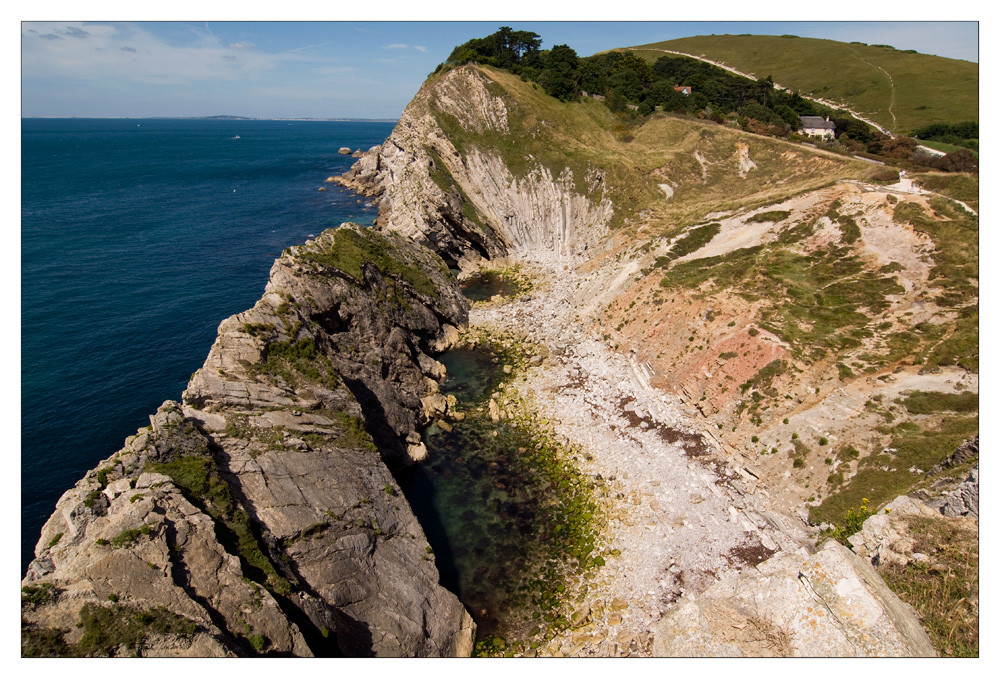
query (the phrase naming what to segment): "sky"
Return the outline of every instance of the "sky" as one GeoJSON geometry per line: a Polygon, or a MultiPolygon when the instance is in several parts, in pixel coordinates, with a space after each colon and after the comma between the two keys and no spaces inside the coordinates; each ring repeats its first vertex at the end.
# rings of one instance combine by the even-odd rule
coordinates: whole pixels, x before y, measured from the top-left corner
{"type": "MultiPolygon", "coordinates": [[[[447,57],[455,45],[494,32],[501,24],[540,34],[544,48],[567,43],[583,57],[607,49],[695,35],[734,33],[785,34],[890,45],[902,49],[979,62],[979,25],[976,21],[904,22],[507,21],[502,19],[487,21],[137,21],[21,21],[20,74],[22,117],[123,117],[236,115],[263,118],[365,118],[396,119],[430,72],[447,57]]],[[[413,9],[386,12],[387,16],[410,18],[413,9]]],[[[55,16],[76,16],[80,10],[69,10],[55,16]]],[[[205,14],[192,9],[190,16],[205,14]]]]}

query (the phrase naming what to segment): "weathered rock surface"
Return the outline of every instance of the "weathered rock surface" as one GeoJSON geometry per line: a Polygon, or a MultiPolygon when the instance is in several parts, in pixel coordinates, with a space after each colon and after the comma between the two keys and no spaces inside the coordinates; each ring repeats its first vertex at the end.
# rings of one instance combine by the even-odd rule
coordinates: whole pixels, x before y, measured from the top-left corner
{"type": "MultiPolygon", "coordinates": [[[[978,532],[979,504],[979,471],[977,466],[971,470],[967,477],[952,490],[941,495],[931,495],[925,488],[896,498],[876,513],[865,520],[860,531],[848,538],[853,550],[876,565],[887,564],[906,565],[915,561],[929,561],[929,555],[914,551],[921,529],[911,523],[914,518],[940,522],[952,522],[947,530],[966,528],[974,534],[978,532]]],[[[941,471],[968,462],[978,456],[978,435],[963,444],[932,471],[941,471]]],[[[954,486],[954,481],[945,476],[932,484],[932,488],[940,484],[954,486]]]]}
{"type": "Polygon", "coordinates": [[[94,653],[160,655],[339,655],[420,656],[469,655],[475,625],[455,596],[438,585],[438,574],[426,539],[387,466],[409,464],[408,447],[418,425],[421,400],[436,391],[440,370],[425,352],[440,351],[466,318],[467,307],[439,259],[400,237],[344,225],[284,254],[274,265],[265,294],[254,308],[224,321],[204,366],[193,376],[181,404],[166,402],[143,429],[63,496],[45,527],[23,585],[38,596],[25,596],[22,613],[27,644],[58,638],[68,654],[86,648],[94,653]],[[100,650],[76,645],[95,630],[75,627],[90,605],[139,616],[173,615],[184,621],[183,633],[158,631],[154,620],[140,642],[126,649],[111,635],[100,650]]]}
{"type": "Polygon", "coordinates": [[[933,475],[941,471],[955,467],[978,457],[979,453],[979,434],[964,442],[951,454],[940,463],[931,468],[928,474],[933,475]]]}
{"type": "Polygon", "coordinates": [[[940,513],[918,500],[907,496],[899,496],[874,515],[865,520],[861,530],[848,538],[854,552],[867,559],[874,565],[889,563],[904,565],[913,560],[914,541],[909,530],[909,519],[913,517],[940,518],[940,513]]]}
{"type": "Polygon", "coordinates": [[[944,516],[955,517],[967,516],[977,519],[979,518],[979,473],[978,468],[972,470],[966,479],[953,491],[946,496],[941,507],[941,512],[944,516]]]}
{"type": "Polygon", "coordinates": [[[722,581],[698,597],[679,606],[659,623],[653,647],[654,656],[796,656],[819,657],[874,656],[936,656],[935,652],[913,609],[898,599],[869,564],[836,541],[828,539],[813,555],[804,550],[782,552],[759,564],[755,571],[722,581]]]}

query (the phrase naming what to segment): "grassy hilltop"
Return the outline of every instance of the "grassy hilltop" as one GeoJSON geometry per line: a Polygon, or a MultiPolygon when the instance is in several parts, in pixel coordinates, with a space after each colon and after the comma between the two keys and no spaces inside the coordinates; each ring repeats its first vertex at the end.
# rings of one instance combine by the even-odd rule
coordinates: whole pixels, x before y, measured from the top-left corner
{"type": "Polygon", "coordinates": [[[882,46],[789,36],[736,35],[712,35],[683,38],[631,47],[652,62],[669,50],[704,57],[760,78],[770,75],[778,83],[806,95],[840,102],[896,133],[909,133],[928,124],[969,120],[978,121],[979,64],[882,46]]]}

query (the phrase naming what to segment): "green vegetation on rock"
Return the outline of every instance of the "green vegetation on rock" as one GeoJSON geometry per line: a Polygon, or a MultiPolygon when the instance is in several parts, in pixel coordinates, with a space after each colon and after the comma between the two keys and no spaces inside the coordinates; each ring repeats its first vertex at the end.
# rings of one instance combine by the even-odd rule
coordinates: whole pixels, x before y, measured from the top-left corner
{"type": "Polygon", "coordinates": [[[936,417],[925,425],[907,421],[883,431],[891,436],[891,443],[883,449],[871,451],[868,456],[860,459],[857,473],[810,511],[810,519],[816,523],[827,522],[843,526],[844,517],[850,508],[862,506],[862,500],[867,498],[873,507],[877,507],[909,491],[922,480],[928,471],[952,452],[964,441],[973,437],[979,430],[978,416],[945,415],[935,424],[936,417]]]}
{"type": "Polygon", "coordinates": [[[441,292],[422,268],[430,263],[414,261],[392,245],[389,239],[372,229],[358,230],[350,228],[338,228],[333,231],[329,245],[302,249],[297,257],[303,261],[339,270],[361,284],[366,284],[364,270],[368,267],[374,267],[384,275],[390,276],[406,284],[418,294],[437,299],[441,292]]]}
{"type": "Polygon", "coordinates": [[[286,578],[278,573],[247,514],[234,500],[228,485],[221,477],[212,460],[198,456],[182,456],[166,462],[157,462],[149,465],[149,471],[158,472],[169,476],[191,502],[205,510],[216,522],[218,536],[223,545],[241,557],[246,573],[254,580],[267,585],[269,589],[280,594],[287,594],[290,590],[290,584],[286,578]]]}
{"type": "Polygon", "coordinates": [[[671,267],[661,281],[661,286],[696,288],[705,294],[730,287],[749,300],[767,299],[773,302],[761,312],[760,325],[788,342],[797,356],[817,358],[830,351],[838,351],[860,345],[855,333],[863,330],[873,318],[888,308],[887,296],[904,292],[894,278],[869,269],[863,259],[847,248],[836,245],[806,253],[797,252],[794,244],[807,234],[800,229],[808,223],[786,228],[776,245],[745,248],[720,256],[690,260],[671,267]]]}
{"type": "Polygon", "coordinates": [[[62,630],[29,625],[22,628],[22,656],[27,657],[76,657],[141,656],[149,643],[157,637],[189,637],[199,630],[196,623],[163,607],[148,609],[114,603],[110,607],[87,602],[80,610],[77,627],[82,629],[82,635],[78,642],[71,645],[66,642],[62,630]]]}
{"type": "Polygon", "coordinates": [[[93,657],[117,655],[122,652],[137,656],[142,654],[143,648],[149,637],[154,635],[189,636],[197,631],[196,623],[161,607],[149,611],[116,603],[109,607],[88,603],[83,606],[80,612],[80,624],[84,633],[76,647],[76,655],[93,657]]]}

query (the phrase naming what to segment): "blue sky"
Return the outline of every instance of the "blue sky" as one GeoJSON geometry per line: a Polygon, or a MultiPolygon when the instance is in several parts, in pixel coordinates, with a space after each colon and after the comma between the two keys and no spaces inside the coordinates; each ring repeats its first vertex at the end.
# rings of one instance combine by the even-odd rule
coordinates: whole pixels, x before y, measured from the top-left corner
{"type": "Polygon", "coordinates": [[[545,48],[566,42],[582,56],[610,48],[694,35],[733,33],[784,34],[883,44],[953,58],[978,61],[979,25],[973,22],[528,22],[499,20],[478,22],[292,22],[173,22],[169,21],[129,22],[21,22],[21,115],[49,117],[118,117],[235,115],[258,117],[293,117],[396,118],[430,72],[445,59],[456,44],[494,32],[500,24],[539,33],[545,48]]]}

